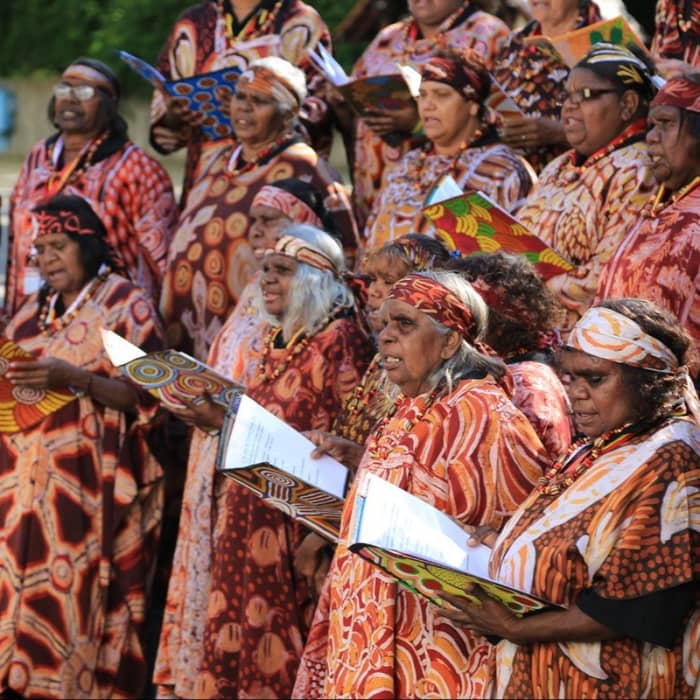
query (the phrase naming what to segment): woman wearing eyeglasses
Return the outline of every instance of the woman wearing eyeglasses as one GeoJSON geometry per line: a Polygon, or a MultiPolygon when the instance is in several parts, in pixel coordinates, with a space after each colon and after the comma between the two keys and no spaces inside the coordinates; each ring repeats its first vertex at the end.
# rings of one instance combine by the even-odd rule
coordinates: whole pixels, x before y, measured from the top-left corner
{"type": "Polygon", "coordinates": [[[129,140],[126,121],[119,114],[120,84],[111,69],[100,61],[80,57],[66,69],[53,91],[48,107],[48,116],[57,131],[33,147],[25,161],[11,196],[10,234],[5,312],[13,315],[24,297],[36,291],[40,284],[38,268],[31,264],[32,209],[40,201],[61,194],[83,196],[106,226],[108,243],[114,251],[119,271],[126,274],[157,303],[165,266],[167,251],[177,216],[177,208],[169,176],[159,163],[129,140]]]}
{"type": "Polygon", "coordinates": [[[570,149],[554,160],[542,171],[538,183],[517,215],[520,221],[575,265],[574,271],[554,276],[547,284],[567,311],[562,330],[567,332],[592,303],[601,268],[611,256],[624,235],[636,220],[654,184],[649,154],[644,142],[648,106],[654,92],[650,73],[645,62],[624,48],[602,43],[596,45],[573,69],[566,83],[562,99],[561,120],[570,149]]]}

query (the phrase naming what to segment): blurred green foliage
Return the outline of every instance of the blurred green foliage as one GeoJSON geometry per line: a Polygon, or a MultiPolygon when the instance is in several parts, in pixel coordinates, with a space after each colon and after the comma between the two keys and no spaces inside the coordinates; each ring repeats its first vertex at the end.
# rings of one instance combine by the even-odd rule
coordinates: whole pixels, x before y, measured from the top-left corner
{"type": "MultiPolygon", "coordinates": [[[[149,95],[149,85],[115,57],[115,50],[124,49],[150,62],[155,62],[175,20],[192,3],[185,0],[65,0],[50,2],[43,0],[0,0],[0,26],[3,36],[0,42],[0,76],[12,77],[52,74],[62,71],[77,56],[90,56],[104,61],[114,68],[119,76],[126,94],[149,95]]],[[[354,0],[306,0],[317,9],[332,31],[354,4],[354,0]]],[[[345,43],[335,47],[338,58],[348,71],[365,46],[345,43]]]]}

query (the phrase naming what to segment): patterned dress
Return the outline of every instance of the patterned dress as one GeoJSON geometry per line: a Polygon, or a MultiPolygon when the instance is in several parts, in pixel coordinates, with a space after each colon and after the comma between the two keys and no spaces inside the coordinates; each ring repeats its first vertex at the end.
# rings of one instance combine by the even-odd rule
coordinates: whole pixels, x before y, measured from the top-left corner
{"type": "Polygon", "coordinates": [[[481,191],[496,201],[502,208],[511,211],[520,206],[532,187],[535,176],[529,164],[506,145],[493,143],[482,145],[476,144],[455,156],[439,155],[423,148],[414,149],[405,155],[401,163],[391,172],[379,198],[375,201],[375,209],[367,224],[365,235],[367,250],[373,250],[407,233],[423,233],[430,236],[434,229],[422,213],[427,196],[443,176],[450,174],[463,190],[472,189],[481,191]]]}
{"type": "MultiPolygon", "coordinates": [[[[489,66],[493,57],[508,35],[508,28],[501,20],[472,6],[468,1],[443,21],[435,37],[430,39],[423,38],[416,22],[411,18],[388,26],[379,33],[362,55],[354,67],[351,77],[357,79],[375,75],[393,74],[397,72],[396,63],[409,64],[418,67],[427,60],[438,50],[446,48],[461,50],[473,48],[489,66]]],[[[357,119],[353,141],[353,190],[355,210],[361,229],[373,210],[377,198],[387,183],[387,177],[398,165],[408,151],[418,145],[417,138],[407,134],[398,144],[390,145],[368,128],[363,120],[357,119]]]]}
{"type": "MultiPolygon", "coordinates": [[[[252,493],[228,479],[215,480],[216,519],[213,534],[213,556],[203,660],[194,690],[195,697],[289,697],[313,610],[313,603],[305,581],[297,578],[293,568],[294,553],[308,531],[280,511],[264,504],[252,493]]],[[[288,361],[287,368],[277,379],[267,380],[257,371],[248,385],[248,395],[298,430],[329,429],[337,413],[358,382],[370,359],[369,342],[350,319],[338,319],[316,334],[303,352],[288,359],[288,350],[272,348],[265,362],[268,369],[288,361]]]]}
{"type": "Polygon", "coordinates": [[[696,0],[657,0],[656,6],[655,31],[652,43],[651,51],[656,56],[681,60],[693,66],[700,66],[700,3],[696,0]]]}
{"type": "MultiPolygon", "coordinates": [[[[553,55],[535,44],[525,41],[530,37],[541,35],[541,28],[538,22],[533,20],[522,29],[514,33],[508,42],[497,55],[493,63],[493,76],[498,84],[517,104],[525,117],[543,117],[558,121],[560,116],[560,94],[569,74],[569,68],[557,55],[553,55]]],[[[538,172],[550,161],[565,150],[562,145],[547,145],[534,148],[517,149],[538,172]]],[[[602,19],[596,3],[587,3],[587,7],[581,13],[573,29],[579,29],[602,19]]]]}
{"type": "Polygon", "coordinates": [[[624,239],[602,272],[597,294],[597,300],[608,298],[637,297],[649,300],[672,312],[696,341],[700,344],[700,187],[695,187],[690,193],[653,214],[650,209],[645,208],[644,214],[624,239]]]}
{"type": "MultiPolygon", "coordinates": [[[[317,610],[308,645],[326,644],[326,662],[303,659],[294,693],[294,697],[457,697],[490,698],[495,675],[494,646],[441,616],[438,608],[402,587],[376,567],[349,551],[342,541],[347,538],[354,493],[350,492],[344,512],[340,541],[325,584],[329,592],[329,610],[317,610]]],[[[547,462],[542,446],[524,415],[516,409],[493,379],[463,379],[452,393],[430,402],[430,394],[400,401],[396,413],[379,427],[369,439],[358,473],[371,472],[399,486],[466,524],[490,524],[498,527],[530,491],[547,462]]]]}
{"type": "Polygon", "coordinates": [[[546,243],[554,248],[576,267],[572,272],[554,276],[546,283],[568,312],[562,330],[566,333],[592,303],[602,268],[615,251],[623,238],[638,218],[655,182],[650,167],[650,159],[646,145],[638,141],[608,151],[604,149],[588,158],[582,165],[576,165],[576,155],[573,149],[553,160],[542,172],[524,207],[517,212],[517,217],[524,226],[533,231],[546,243]]]}
{"type": "MultiPolygon", "coordinates": [[[[212,553],[212,542],[215,462],[219,436],[195,429],[191,442],[179,524],[177,543],[171,572],[154,676],[154,683],[159,686],[159,697],[193,697],[194,682],[202,662],[204,629],[208,602],[212,553]]],[[[206,363],[215,370],[237,382],[247,384],[256,369],[266,325],[251,302],[259,280],[257,275],[244,291],[238,304],[215,339],[206,363]]]]}
{"type": "MultiPolygon", "coordinates": [[[[0,436],[0,685],[0,694],[9,687],[23,696],[61,698],[140,697],[147,679],[141,639],[148,583],[154,565],[162,508],[162,470],[144,444],[145,427],[155,402],[145,400],[138,418],[129,424],[125,414],[85,397],[72,401],[25,432],[0,436]]],[[[107,360],[97,328],[108,328],[148,351],[162,349],[162,333],[152,304],[131,283],[116,275],[110,275],[63,331],[43,334],[39,328],[37,296],[30,297],[7,327],[6,335],[39,358],[56,357],[114,379],[122,374],[107,360]]]]}
{"type": "Polygon", "coordinates": [[[249,212],[253,199],[262,186],[280,179],[294,177],[307,181],[320,192],[327,193],[326,203],[335,216],[339,230],[343,232],[347,250],[355,246],[355,229],[349,200],[341,185],[337,173],[308,146],[297,138],[291,138],[282,149],[249,170],[231,172],[228,165],[233,150],[229,145],[212,152],[189,196],[170,247],[160,307],[165,323],[169,343],[204,361],[211,345],[258,266],[246,237],[249,226],[249,212]]]}
{"type": "MultiPolygon", "coordinates": [[[[107,239],[117,258],[118,267],[157,304],[165,268],[168,248],[177,219],[177,209],[169,176],[160,164],[131,142],[112,136],[101,144],[91,159],[87,157],[88,146],[81,157],[89,161],[88,166],[60,190],[60,194],[76,194],[86,198],[106,227],[107,239]]],[[[10,199],[8,274],[6,292],[6,313],[10,316],[16,312],[25,296],[26,263],[31,251],[33,230],[30,210],[48,196],[59,194],[52,183],[59,173],[52,159],[52,151],[60,135],[56,134],[35,145],[24,162],[10,199]]]]}
{"type": "MultiPolygon", "coordinates": [[[[559,604],[574,605],[583,591],[592,588],[601,597],[619,603],[683,585],[700,578],[700,433],[696,425],[683,419],[671,421],[598,457],[572,485],[557,496],[533,492],[507,524],[499,538],[490,561],[491,573],[506,583],[559,604]]],[[[505,640],[498,644],[498,698],[581,698],[585,697],[670,698],[692,698],[700,667],[700,613],[696,608],[688,618],[684,630],[670,649],[627,636],[600,642],[545,642],[517,645],[505,640]]]]}
{"type": "MultiPolygon", "coordinates": [[[[330,150],[330,133],[325,102],[312,94],[322,81],[307,55],[306,49],[316,47],[319,42],[331,49],[330,33],[316,10],[300,0],[261,0],[255,10],[240,25],[234,18],[228,1],[206,0],[187,9],[176,22],[161,53],[157,67],[168,80],[188,77],[233,66],[244,68],[255,59],[269,55],[279,55],[305,71],[310,94],[302,107],[301,118],[317,149],[327,156],[330,150]],[[231,30],[227,30],[227,20],[232,20],[231,30]]],[[[163,146],[151,132],[152,143],[163,152],[169,152],[187,146],[187,154],[185,175],[180,204],[184,208],[190,190],[194,183],[203,154],[207,149],[220,147],[221,142],[207,141],[198,129],[192,135],[170,131],[170,137],[176,140],[175,148],[163,146]]],[[[151,107],[151,124],[157,122],[164,114],[165,104],[161,95],[155,91],[151,107]]]]}

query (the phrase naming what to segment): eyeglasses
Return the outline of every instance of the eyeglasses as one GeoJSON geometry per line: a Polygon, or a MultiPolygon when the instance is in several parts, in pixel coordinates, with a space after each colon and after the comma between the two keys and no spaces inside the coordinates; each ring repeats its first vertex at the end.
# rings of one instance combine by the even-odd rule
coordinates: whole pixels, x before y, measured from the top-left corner
{"type": "Polygon", "coordinates": [[[562,106],[565,101],[569,100],[573,106],[579,106],[582,102],[592,100],[597,98],[604,94],[620,92],[616,89],[598,89],[586,87],[570,92],[566,90],[562,90],[559,95],[559,102],[562,106]]]}
{"type": "Polygon", "coordinates": [[[53,96],[58,99],[68,99],[72,94],[74,98],[82,102],[87,101],[93,98],[97,92],[97,88],[95,86],[87,84],[71,85],[64,83],[60,83],[53,86],[53,96]]]}

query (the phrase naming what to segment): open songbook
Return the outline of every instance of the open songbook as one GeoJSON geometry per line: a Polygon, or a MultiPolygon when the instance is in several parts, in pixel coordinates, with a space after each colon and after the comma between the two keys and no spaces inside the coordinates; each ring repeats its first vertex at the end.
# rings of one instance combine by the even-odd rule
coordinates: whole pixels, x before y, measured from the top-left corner
{"type": "Polygon", "coordinates": [[[315,446],[306,437],[248,397],[242,395],[234,421],[227,422],[222,430],[216,464],[219,471],[255,493],[267,503],[279,509],[331,541],[337,542],[340,526],[340,521],[350,470],[326,454],[317,460],[309,457],[315,446]]]}
{"type": "Polygon", "coordinates": [[[457,250],[464,256],[482,253],[491,253],[500,250],[507,253],[524,255],[533,265],[544,280],[573,269],[571,264],[482,192],[471,190],[463,192],[451,176],[445,176],[428,196],[422,213],[435,227],[437,237],[451,250],[457,250]]]}
{"type": "Polygon", "coordinates": [[[528,44],[535,44],[542,50],[559,57],[565,64],[571,68],[597,43],[604,42],[626,47],[632,43],[648,55],[648,51],[644,43],[636,34],[623,16],[617,16],[608,20],[603,20],[570,32],[555,37],[537,36],[528,37],[523,40],[528,44]]]}
{"type": "Polygon", "coordinates": [[[140,348],[113,332],[102,329],[102,337],[105,350],[110,360],[126,377],[158,398],[166,408],[181,408],[188,402],[197,403],[203,400],[202,395],[205,391],[211,396],[212,400],[228,408],[234,405],[235,397],[245,391],[245,387],[235,383],[212,369],[205,364],[185,353],[171,349],[157,352],[146,353],[140,348]]]}
{"type": "Polygon", "coordinates": [[[505,120],[520,118],[525,116],[521,109],[499,82],[491,75],[491,91],[485,102],[485,105],[495,111],[496,115],[505,120]]]}
{"type": "MultiPolygon", "coordinates": [[[[357,79],[351,79],[337,61],[320,43],[316,50],[308,49],[309,57],[322,74],[336,87],[356,114],[361,117],[365,117],[374,110],[394,110],[403,108],[414,103],[413,94],[417,89],[414,73],[397,65],[396,71],[389,74],[369,76],[357,79]]],[[[400,138],[400,135],[392,134],[382,138],[390,144],[400,138]]]]}
{"type": "Polygon", "coordinates": [[[164,91],[173,97],[181,100],[190,110],[205,114],[205,118],[200,127],[207,137],[214,140],[230,137],[232,132],[228,111],[228,102],[235,89],[235,84],[241,72],[237,66],[175,80],[168,80],[155,67],[143,60],[121,49],[118,53],[119,58],[157,89],[164,91]]]}
{"type": "Polygon", "coordinates": [[[51,389],[40,389],[12,384],[5,376],[11,361],[36,360],[33,355],[12,341],[4,337],[0,337],[0,433],[16,433],[30,428],[40,422],[46,417],[77,398],[69,388],[51,389]]]}
{"type": "Polygon", "coordinates": [[[350,531],[349,549],[381,568],[409,589],[442,606],[445,602],[441,595],[445,593],[479,602],[468,590],[476,584],[514,613],[519,615],[546,607],[549,603],[500,583],[489,576],[488,565],[491,549],[483,545],[472,547],[467,545],[468,536],[459,524],[426,502],[373,474],[363,474],[357,488],[350,531]]]}

